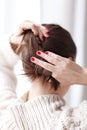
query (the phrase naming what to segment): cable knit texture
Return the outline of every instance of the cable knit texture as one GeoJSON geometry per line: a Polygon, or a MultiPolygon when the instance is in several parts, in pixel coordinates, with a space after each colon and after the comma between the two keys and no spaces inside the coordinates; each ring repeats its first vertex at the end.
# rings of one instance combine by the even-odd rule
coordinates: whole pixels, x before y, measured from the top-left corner
{"type": "MultiPolygon", "coordinates": [[[[23,100],[23,98],[18,99],[16,95],[16,84],[17,82],[15,74],[13,72],[13,68],[18,59],[19,58],[12,53],[12,51],[10,54],[11,49],[9,45],[8,50],[8,51],[0,51],[0,130],[87,130],[87,101],[85,101],[78,106],[77,108],[73,108],[67,107],[65,106],[65,102],[61,96],[55,94],[41,95],[33,98],[28,101],[23,100]],[[9,60],[10,58],[10,62],[9,60]]],[[[2,48],[4,47],[2,44],[2,48]]]]}

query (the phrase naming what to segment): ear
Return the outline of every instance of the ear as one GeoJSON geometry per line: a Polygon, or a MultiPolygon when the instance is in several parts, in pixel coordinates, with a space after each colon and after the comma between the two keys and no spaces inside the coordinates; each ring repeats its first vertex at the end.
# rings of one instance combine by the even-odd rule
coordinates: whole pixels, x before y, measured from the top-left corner
{"type": "Polygon", "coordinates": [[[76,62],[76,58],[69,57],[69,59],[75,62],[76,62]]]}

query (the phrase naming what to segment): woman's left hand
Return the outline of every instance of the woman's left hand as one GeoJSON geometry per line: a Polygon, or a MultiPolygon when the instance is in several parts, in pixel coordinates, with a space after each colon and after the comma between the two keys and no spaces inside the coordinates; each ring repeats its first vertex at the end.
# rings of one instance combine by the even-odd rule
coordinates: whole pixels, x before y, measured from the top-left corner
{"type": "Polygon", "coordinates": [[[35,23],[28,20],[27,20],[22,23],[20,25],[17,33],[13,34],[10,38],[10,42],[12,43],[19,44],[21,43],[23,37],[22,33],[24,32],[22,31],[29,30],[30,29],[34,34],[35,35],[37,36],[37,34],[42,41],[43,39],[43,37],[48,37],[48,31],[45,27],[35,23]]]}

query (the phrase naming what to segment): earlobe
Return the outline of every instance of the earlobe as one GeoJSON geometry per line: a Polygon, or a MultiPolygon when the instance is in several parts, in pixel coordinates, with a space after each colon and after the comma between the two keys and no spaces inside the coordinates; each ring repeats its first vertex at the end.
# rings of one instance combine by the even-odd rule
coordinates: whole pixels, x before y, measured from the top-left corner
{"type": "Polygon", "coordinates": [[[76,60],[76,58],[69,57],[68,59],[70,59],[70,60],[75,62],[76,60]]]}

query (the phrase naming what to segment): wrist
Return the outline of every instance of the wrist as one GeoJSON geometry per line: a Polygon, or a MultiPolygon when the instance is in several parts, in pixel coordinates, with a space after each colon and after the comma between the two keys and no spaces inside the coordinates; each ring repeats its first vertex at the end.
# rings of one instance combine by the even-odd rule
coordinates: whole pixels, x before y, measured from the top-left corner
{"type": "Polygon", "coordinates": [[[78,77],[77,80],[77,84],[83,85],[87,85],[87,69],[85,68],[81,68],[81,69],[78,74],[77,77],[78,77]]]}
{"type": "Polygon", "coordinates": [[[82,76],[82,81],[83,79],[82,83],[83,85],[87,85],[87,68],[83,68],[83,73],[81,74],[82,76]]]}

